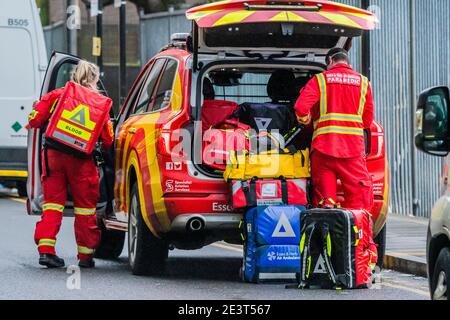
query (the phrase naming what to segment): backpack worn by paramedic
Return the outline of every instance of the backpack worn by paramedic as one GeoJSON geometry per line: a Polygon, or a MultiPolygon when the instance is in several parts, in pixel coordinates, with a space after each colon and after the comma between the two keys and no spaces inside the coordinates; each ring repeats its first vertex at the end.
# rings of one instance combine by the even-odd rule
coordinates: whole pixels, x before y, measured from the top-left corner
{"type": "Polygon", "coordinates": [[[372,220],[369,213],[364,210],[335,209],[313,209],[305,211],[301,219],[301,233],[300,248],[302,264],[301,273],[296,276],[299,283],[299,288],[319,287],[325,289],[349,289],[368,288],[372,285],[371,276],[377,262],[377,248],[373,241],[372,234],[372,220]]]}
{"type": "Polygon", "coordinates": [[[112,100],[92,90],[70,81],[66,85],[62,94],[58,100],[45,132],[45,147],[62,151],[83,158],[89,157],[93,153],[102,130],[106,122],[109,118],[109,113],[112,106],[112,100]]]}

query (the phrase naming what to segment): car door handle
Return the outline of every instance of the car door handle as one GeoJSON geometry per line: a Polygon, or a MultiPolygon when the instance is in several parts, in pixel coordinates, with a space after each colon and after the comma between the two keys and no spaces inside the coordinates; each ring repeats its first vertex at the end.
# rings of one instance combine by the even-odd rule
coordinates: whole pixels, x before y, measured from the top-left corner
{"type": "Polygon", "coordinates": [[[132,127],[128,129],[128,132],[131,134],[135,134],[137,130],[136,128],[132,127]]]}

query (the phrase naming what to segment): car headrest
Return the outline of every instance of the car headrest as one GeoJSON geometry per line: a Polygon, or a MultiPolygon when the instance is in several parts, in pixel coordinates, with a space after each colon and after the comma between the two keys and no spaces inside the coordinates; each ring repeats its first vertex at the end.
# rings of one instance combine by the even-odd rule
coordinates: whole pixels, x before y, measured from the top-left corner
{"type": "Polygon", "coordinates": [[[294,102],[298,95],[296,87],[296,79],[294,73],[290,71],[286,70],[276,70],[271,76],[268,83],[267,88],[267,95],[271,98],[273,103],[294,102]]]}
{"type": "Polygon", "coordinates": [[[203,88],[202,92],[205,100],[214,100],[215,98],[215,93],[214,88],[210,79],[206,78],[204,78],[203,83],[203,88]]]}

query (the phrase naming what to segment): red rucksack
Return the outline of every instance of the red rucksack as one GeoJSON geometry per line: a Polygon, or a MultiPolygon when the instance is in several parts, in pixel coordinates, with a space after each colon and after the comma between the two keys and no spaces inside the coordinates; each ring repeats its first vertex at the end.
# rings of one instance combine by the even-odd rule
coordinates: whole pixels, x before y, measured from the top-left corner
{"type": "Polygon", "coordinates": [[[377,262],[377,248],[373,241],[372,226],[372,220],[369,213],[364,210],[326,209],[312,209],[303,213],[301,221],[301,238],[300,247],[302,263],[302,272],[298,276],[300,288],[318,287],[323,288],[339,288],[348,289],[367,288],[371,286],[371,276],[377,262]]]}
{"type": "Polygon", "coordinates": [[[67,83],[61,96],[58,100],[54,111],[51,117],[45,133],[45,143],[49,147],[63,151],[83,157],[92,154],[104,126],[108,119],[110,110],[112,106],[112,100],[92,90],[71,81],[67,83]]]}

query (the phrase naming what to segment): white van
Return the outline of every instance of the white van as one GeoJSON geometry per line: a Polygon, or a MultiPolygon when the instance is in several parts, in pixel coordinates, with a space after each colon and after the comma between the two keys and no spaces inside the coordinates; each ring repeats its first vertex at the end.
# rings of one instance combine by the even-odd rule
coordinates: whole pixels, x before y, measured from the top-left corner
{"type": "Polygon", "coordinates": [[[27,131],[25,127],[27,123],[27,118],[32,108],[33,101],[37,100],[40,95],[41,84],[46,71],[47,57],[43,31],[35,0],[0,0],[0,42],[2,43],[0,53],[0,183],[9,187],[17,187],[20,195],[25,197],[26,193],[27,165],[27,131]]]}

